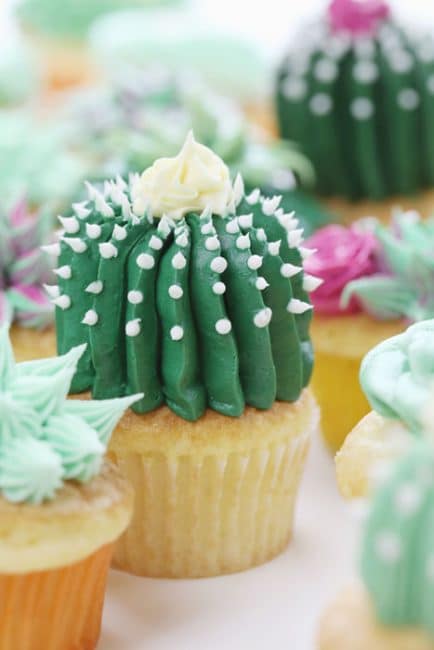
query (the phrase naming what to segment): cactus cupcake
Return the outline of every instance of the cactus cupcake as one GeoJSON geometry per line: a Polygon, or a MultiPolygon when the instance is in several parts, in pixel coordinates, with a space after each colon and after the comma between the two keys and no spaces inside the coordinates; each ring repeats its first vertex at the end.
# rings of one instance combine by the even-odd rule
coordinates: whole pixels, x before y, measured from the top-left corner
{"type": "Polygon", "coordinates": [[[432,193],[423,192],[434,185],[434,129],[434,40],[430,37],[415,37],[396,23],[385,0],[332,0],[327,13],[301,33],[279,70],[277,101],[280,130],[283,136],[300,143],[314,164],[317,173],[318,189],[322,195],[347,199],[330,203],[346,217],[354,218],[369,214],[388,219],[391,201],[401,203],[404,208],[415,207],[423,213],[432,208],[432,193]],[[354,207],[347,201],[363,201],[354,207]]]}
{"type": "Polygon", "coordinates": [[[366,495],[372,488],[378,471],[404,452],[418,437],[424,422],[424,415],[432,398],[432,392],[434,360],[434,319],[413,325],[404,333],[384,341],[368,353],[362,363],[360,374],[361,386],[373,410],[361,420],[347,438],[342,448],[336,457],[336,464],[339,488],[345,497],[357,497],[366,495]]]}
{"type": "Polygon", "coordinates": [[[42,211],[36,215],[29,212],[26,201],[20,200],[11,210],[0,212],[0,324],[5,323],[14,324],[11,333],[18,360],[48,356],[55,352],[55,339],[53,327],[54,315],[53,307],[44,290],[44,284],[52,281],[53,275],[46,256],[40,248],[50,235],[52,220],[50,213],[42,211]]]}
{"type": "Polygon", "coordinates": [[[376,493],[363,535],[360,571],[362,580],[360,584],[344,591],[326,611],[321,622],[319,645],[320,650],[358,650],[364,648],[371,650],[432,650],[434,646],[434,624],[432,608],[432,597],[434,586],[433,525],[434,491],[433,487],[434,465],[434,452],[431,444],[419,441],[405,458],[398,463],[392,474],[376,493]]]}
{"type": "Polygon", "coordinates": [[[263,198],[258,189],[245,197],[240,175],[232,186],[228,168],[210,149],[197,143],[190,133],[178,157],[159,159],[140,176],[132,177],[129,185],[120,180],[105,183],[104,194],[89,185],[89,200],[75,208],[76,215],[64,221],[66,233],[61,243],[55,302],[59,353],[63,353],[80,344],[88,343],[72,383],[73,392],[90,390],[97,398],[144,393],[119,425],[109,448],[114,460],[135,485],[137,497],[133,523],[117,547],[115,565],[140,575],[194,577],[242,570],[273,557],[286,546],[291,535],[295,497],[317,411],[309,391],[305,390],[312,372],[313,354],[308,331],[313,310],[307,293],[318,281],[303,272],[303,260],[310,252],[303,245],[296,217],[279,209],[280,197],[263,198]]]}
{"type": "Polygon", "coordinates": [[[349,228],[332,225],[318,231],[308,241],[307,246],[318,250],[306,263],[307,271],[323,278],[324,282],[311,296],[316,309],[312,332],[317,354],[313,387],[322,409],[322,429],[328,444],[335,450],[340,447],[348,433],[369,410],[369,405],[359,385],[358,375],[362,358],[375,345],[400,332],[410,323],[434,318],[434,267],[432,256],[434,241],[434,219],[422,221],[415,212],[395,213],[390,227],[386,228],[374,220],[361,220],[349,228]],[[347,398],[345,409],[341,408],[343,393],[347,398]],[[334,382],[326,381],[332,371],[334,382]]]}
{"type": "Polygon", "coordinates": [[[114,466],[103,459],[112,430],[126,408],[141,395],[110,401],[67,401],[66,396],[76,365],[85,347],[73,349],[63,357],[20,363],[14,361],[7,328],[0,328],[0,514],[0,650],[15,650],[19,648],[92,650],[96,645],[99,635],[106,577],[115,541],[127,526],[132,510],[132,490],[114,466]]]}

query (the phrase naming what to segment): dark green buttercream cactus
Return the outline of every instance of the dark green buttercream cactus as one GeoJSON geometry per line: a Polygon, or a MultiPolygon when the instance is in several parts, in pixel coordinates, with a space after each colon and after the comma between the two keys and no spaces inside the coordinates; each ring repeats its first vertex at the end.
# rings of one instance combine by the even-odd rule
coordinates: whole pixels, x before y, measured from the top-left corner
{"type": "Polygon", "coordinates": [[[299,143],[311,159],[316,170],[319,191],[325,195],[338,195],[353,199],[380,199],[396,194],[410,194],[434,184],[434,40],[430,37],[415,37],[407,33],[392,20],[388,6],[381,0],[332,0],[327,15],[310,26],[294,41],[292,50],[281,65],[278,75],[277,106],[281,135],[299,143]]]}
{"type": "Polygon", "coordinates": [[[132,407],[141,414],[152,410],[165,403],[185,420],[197,420],[208,407],[229,416],[241,416],[246,404],[268,410],[275,400],[295,401],[309,381],[314,360],[308,331],[312,313],[308,292],[318,285],[318,279],[303,273],[303,259],[311,252],[302,246],[302,232],[294,215],[279,208],[280,197],[264,198],[257,189],[246,197],[240,175],[232,186],[227,167],[212,151],[196,142],[190,133],[178,157],[160,159],[140,176],[132,176],[128,184],[121,179],[105,183],[103,193],[88,184],[89,200],[74,206],[74,215],[61,219],[65,234],[51,252],[59,255],[58,285],[50,289],[56,308],[58,350],[60,354],[83,342],[88,344],[72,384],[74,393],[90,389],[96,399],[144,392],[144,397],[132,407]]]}

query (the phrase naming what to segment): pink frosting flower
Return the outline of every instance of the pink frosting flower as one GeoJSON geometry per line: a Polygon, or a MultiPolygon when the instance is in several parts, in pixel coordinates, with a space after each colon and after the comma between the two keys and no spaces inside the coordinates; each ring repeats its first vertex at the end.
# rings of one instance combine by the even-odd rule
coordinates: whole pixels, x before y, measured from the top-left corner
{"type": "Polygon", "coordinates": [[[310,295],[315,308],[320,313],[331,315],[345,313],[352,313],[362,310],[356,298],[352,299],[345,310],[340,306],[341,296],[346,285],[353,280],[371,275],[379,271],[377,256],[378,244],[376,238],[371,232],[362,230],[356,226],[348,227],[332,224],[319,230],[307,240],[306,246],[318,250],[315,254],[305,261],[305,269],[307,273],[320,277],[324,280],[323,284],[310,295]]]}
{"type": "Polygon", "coordinates": [[[330,23],[333,31],[337,32],[344,31],[349,32],[354,35],[370,35],[374,34],[379,23],[388,17],[390,13],[390,9],[387,3],[383,0],[333,0],[330,5],[329,10],[330,23]]]}

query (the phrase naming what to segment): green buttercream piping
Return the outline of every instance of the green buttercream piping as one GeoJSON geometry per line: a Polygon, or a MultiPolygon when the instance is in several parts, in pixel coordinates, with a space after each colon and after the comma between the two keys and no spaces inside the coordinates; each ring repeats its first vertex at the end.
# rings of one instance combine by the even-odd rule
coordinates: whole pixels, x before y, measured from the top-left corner
{"type": "Polygon", "coordinates": [[[432,615],[432,605],[434,598],[434,557],[433,550],[434,528],[434,453],[431,445],[424,442],[417,442],[409,453],[395,468],[392,474],[376,493],[364,534],[361,561],[361,572],[363,580],[372,600],[377,617],[383,624],[396,627],[403,626],[420,627],[430,634],[434,635],[434,619],[432,615]]]}
{"type": "Polygon", "coordinates": [[[0,491],[3,497],[14,503],[27,502],[36,504],[55,497],[56,492],[68,479],[86,483],[99,472],[112,430],[126,408],[143,395],[136,395],[120,400],[100,402],[68,402],[66,398],[77,363],[85,347],[72,348],[68,354],[58,358],[15,364],[7,328],[3,327],[0,331],[0,491]]]}
{"type": "Polygon", "coordinates": [[[119,179],[105,184],[103,193],[89,185],[89,200],[75,210],[76,215],[68,225],[75,232],[66,234],[61,243],[59,267],[67,266],[72,272],[59,280],[60,296],[56,299],[59,348],[64,352],[80,342],[90,343],[89,365],[79,369],[72,387],[74,393],[90,388],[96,397],[105,398],[143,392],[143,398],[132,406],[134,411],[144,414],[165,403],[177,414],[188,420],[197,420],[208,407],[229,416],[240,416],[246,404],[263,409],[269,409],[275,400],[296,401],[309,380],[314,359],[308,330],[313,311],[304,287],[303,257],[310,252],[302,248],[302,234],[294,214],[285,214],[279,206],[279,197],[265,198],[257,191],[243,198],[238,179],[238,198],[225,216],[212,215],[206,210],[200,215],[191,213],[176,221],[133,213],[130,184],[119,179]],[[102,234],[109,227],[110,238],[102,234]]]}
{"type": "Polygon", "coordinates": [[[430,389],[434,379],[434,320],[429,320],[414,325],[408,328],[406,332],[382,342],[366,355],[361,365],[360,380],[363,389],[373,409],[385,417],[402,420],[417,436],[423,424],[422,417],[431,397],[430,389]]]}
{"type": "Polygon", "coordinates": [[[381,248],[381,255],[385,268],[384,273],[355,280],[349,283],[345,288],[342,295],[342,305],[347,306],[353,296],[357,297],[363,308],[377,318],[384,319],[406,318],[411,321],[425,320],[434,317],[434,259],[433,255],[434,243],[434,218],[422,222],[414,211],[395,215],[391,229],[378,224],[374,230],[381,248]]]}

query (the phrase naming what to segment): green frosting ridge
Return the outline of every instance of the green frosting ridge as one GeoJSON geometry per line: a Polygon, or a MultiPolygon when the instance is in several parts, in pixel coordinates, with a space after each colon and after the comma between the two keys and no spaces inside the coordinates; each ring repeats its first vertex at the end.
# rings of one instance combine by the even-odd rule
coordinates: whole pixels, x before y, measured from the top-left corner
{"type": "Polygon", "coordinates": [[[434,320],[428,320],[411,326],[402,334],[391,338],[381,343],[370,351],[363,360],[360,372],[361,385],[373,409],[385,417],[403,421],[413,433],[418,434],[423,424],[424,412],[431,398],[431,389],[434,377],[434,320]]]}
{"type": "Polygon", "coordinates": [[[276,102],[281,136],[300,144],[303,152],[310,158],[315,168],[319,191],[325,195],[340,195],[355,200],[366,198],[379,199],[397,194],[411,194],[434,183],[434,44],[433,39],[410,36],[391,20],[386,21],[371,35],[363,37],[333,32],[327,19],[323,17],[295,38],[290,52],[280,66],[277,79],[276,102]]]}
{"type": "Polygon", "coordinates": [[[246,404],[262,409],[269,409],[275,400],[296,401],[309,380],[314,360],[309,332],[312,309],[306,287],[303,259],[312,252],[302,246],[302,230],[294,213],[284,213],[278,197],[266,198],[257,190],[245,197],[240,177],[235,183],[237,197],[224,216],[213,215],[206,209],[200,214],[190,212],[180,219],[154,218],[150,213],[135,214],[130,193],[139,179],[132,176],[128,184],[120,178],[105,183],[103,192],[88,184],[89,199],[75,208],[74,216],[61,220],[67,231],[60,241],[59,269],[68,268],[60,273],[59,286],[49,289],[55,296],[59,354],[64,354],[74,345],[87,342],[90,352],[79,365],[72,387],[73,393],[90,389],[99,399],[140,392],[144,396],[132,406],[137,413],[149,412],[164,403],[184,419],[197,420],[208,407],[229,416],[241,416],[246,404]]]}
{"type": "Polygon", "coordinates": [[[7,328],[2,326],[0,333],[0,491],[4,498],[14,503],[28,502],[36,504],[55,497],[56,492],[68,479],[84,483],[98,475],[112,430],[126,409],[142,395],[136,395],[111,401],[97,402],[70,402],[66,399],[77,364],[86,346],[73,347],[64,357],[17,364],[14,359],[7,328]]]}
{"type": "Polygon", "coordinates": [[[426,442],[419,441],[412,448],[409,454],[394,467],[392,474],[376,492],[364,533],[361,558],[361,575],[372,600],[377,617],[384,625],[421,627],[429,634],[434,635],[434,619],[432,615],[432,605],[434,597],[434,556],[433,551],[434,529],[434,454],[432,446],[426,442]]]}

